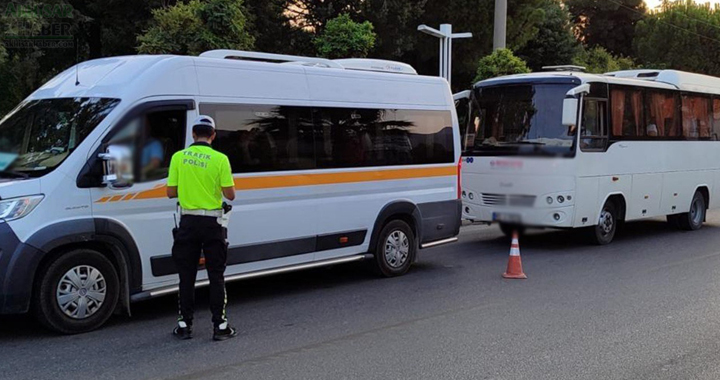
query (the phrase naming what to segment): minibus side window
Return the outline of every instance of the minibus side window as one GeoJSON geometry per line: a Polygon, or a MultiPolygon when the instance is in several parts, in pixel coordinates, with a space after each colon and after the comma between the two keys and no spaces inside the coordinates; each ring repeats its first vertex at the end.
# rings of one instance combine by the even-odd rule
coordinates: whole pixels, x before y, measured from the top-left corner
{"type": "Polygon", "coordinates": [[[710,101],[708,97],[691,94],[682,94],[682,115],[683,137],[688,140],[706,139],[710,139],[710,113],[709,111],[710,101]]]}
{"type": "Polygon", "coordinates": [[[319,168],[336,168],[449,163],[454,162],[454,149],[451,113],[446,111],[406,110],[350,108],[328,108],[317,109],[315,114],[316,132],[316,147],[319,168]]]}
{"type": "Polygon", "coordinates": [[[200,113],[213,117],[216,123],[217,137],[212,146],[228,156],[234,173],[242,173],[311,169],[315,168],[315,155],[313,143],[313,125],[310,107],[227,104],[200,104],[200,113]]]}
{"type": "Polygon", "coordinates": [[[582,116],[582,127],[580,141],[580,148],[584,151],[605,151],[607,140],[606,117],[607,101],[602,99],[597,99],[585,98],[582,116]]]}

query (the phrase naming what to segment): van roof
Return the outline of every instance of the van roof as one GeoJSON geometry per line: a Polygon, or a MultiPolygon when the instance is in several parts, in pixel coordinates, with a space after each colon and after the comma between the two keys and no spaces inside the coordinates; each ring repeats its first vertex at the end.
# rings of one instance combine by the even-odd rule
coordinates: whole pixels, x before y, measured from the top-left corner
{"type": "Polygon", "coordinates": [[[353,59],[329,61],[334,63],[332,67],[324,67],[320,65],[305,65],[300,62],[287,62],[280,64],[255,60],[223,59],[206,53],[201,56],[151,55],[122,56],[98,59],[82,62],[59,74],[35,91],[29,98],[88,97],[104,97],[124,99],[141,99],[148,96],[169,95],[199,95],[198,67],[211,68],[279,72],[299,74],[325,72],[334,76],[358,78],[358,76],[392,81],[433,82],[447,86],[447,82],[442,78],[417,75],[412,67],[402,63],[378,60],[363,60],[353,59]]]}

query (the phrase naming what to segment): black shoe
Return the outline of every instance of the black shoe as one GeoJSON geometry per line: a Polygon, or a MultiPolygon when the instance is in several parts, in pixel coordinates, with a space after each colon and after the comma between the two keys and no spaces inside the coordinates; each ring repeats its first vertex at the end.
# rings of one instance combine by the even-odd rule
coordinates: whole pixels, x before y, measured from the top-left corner
{"type": "Polygon", "coordinates": [[[228,326],[224,329],[221,329],[217,327],[214,328],[213,340],[217,341],[221,341],[233,338],[237,336],[238,334],[236,329],[232,327],[228,326]]]}
{"type": "Polygon", "coordinates": [[[192,337],[192,326],[183,327],[177,326],[176,326],[173,331],[173,335],[177,338],[181,340],[185,340],[193,338],[192,337]]]}

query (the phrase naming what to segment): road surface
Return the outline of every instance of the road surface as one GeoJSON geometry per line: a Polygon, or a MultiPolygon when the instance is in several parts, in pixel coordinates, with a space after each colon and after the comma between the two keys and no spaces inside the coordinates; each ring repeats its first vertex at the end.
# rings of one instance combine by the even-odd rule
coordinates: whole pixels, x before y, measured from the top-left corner
{"type": "Polygon", "coordinates": [[[629,224],[613,244],[604,247],[588,246],[576,231],[539,231],[521,239],[522,260],[528,280],[505,280],[500,277],[507,262],[509,244],[496,227],[464,226],[458,243],[423,251],[420,261],[407,276],[391,279],[373,278],[362,265],[354,264],[230,284],[228,288],[230,321],[242,332],[239,338],[224,342],[212,342],[206,290],[199,290],[194,340],[176,341],[169,335],[176,319],[174,295],[133,305],[133,317],[114,317],[106,327],[92,333],[64,337],[48,333],[27,317],[0,318],[0,374],[3,379],[478,379],[720,379],[720,213],[714,212],[703,230],[692,232],[675,231],[660,219],[629,224]]]}

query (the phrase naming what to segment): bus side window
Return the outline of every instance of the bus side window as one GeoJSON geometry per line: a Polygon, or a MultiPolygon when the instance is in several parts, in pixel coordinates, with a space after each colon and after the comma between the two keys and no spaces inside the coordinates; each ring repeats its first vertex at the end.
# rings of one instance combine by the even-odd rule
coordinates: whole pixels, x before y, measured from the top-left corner
{"type": "Polygon", "coordinates": [[[713,98],[712,102],[713,106],[712,111],[712,129],[711,140],[716,141],[720,140],[720,98],[713,98]]]}
{"type": "Polygon", "coordinates": [[[607,104],[606,100],[590,99],[585,99],[582,120],[582,127],[580,141],[580,146],[583,151],[601,151],[605,150],[607,138],[606,121],[605,123],[607,104]]]}

